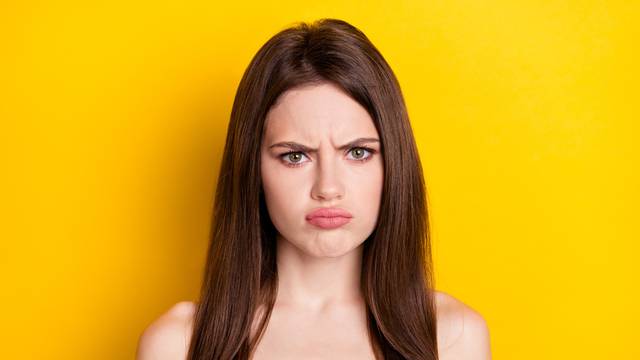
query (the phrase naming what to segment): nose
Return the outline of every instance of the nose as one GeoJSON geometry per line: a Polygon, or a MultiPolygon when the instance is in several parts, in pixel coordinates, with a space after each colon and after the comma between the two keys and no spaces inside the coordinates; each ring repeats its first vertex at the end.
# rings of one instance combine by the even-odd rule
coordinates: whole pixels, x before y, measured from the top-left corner
{"type": "Polygon", "coordinates": [[[312,198],[318,200],[329,201],[334,199],[342,199],[344,190],[342,182],[343,177],[340,171],[339,166],[331,157],[324,156],[323,158],[318,161],[319,165],[315,170],[316,178],[312,190],[312,198]]]}

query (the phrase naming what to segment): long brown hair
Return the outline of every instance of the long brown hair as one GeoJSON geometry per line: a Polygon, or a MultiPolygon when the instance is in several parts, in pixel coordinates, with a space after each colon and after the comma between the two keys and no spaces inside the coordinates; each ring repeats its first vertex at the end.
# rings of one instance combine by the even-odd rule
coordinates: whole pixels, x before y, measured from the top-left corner
{"type": "Polygon", "coordinates": [[[363,255],[361,285],[367,309],[368,334],[378,359],[408,359],[433,360],[438,359],[433,271],[425,186],[421,164],[400,86],[391,68],[377,49],[361,31],[347,22],[336,19],[321,19],[311,23],[299,22],[273,36],[256,53],[241,79],[233,104],[215,197],[211,234],[200,297],[195,316],[188,356],[190,360],[217,359],[249,359],[266,328],[276,297],[278,276],[276,264],[276,230],[267,213],[261,182],[259,158],[266,114],[282,92],[294,87],[325,82],[336,84],[368,111],[381,138],[381,152],[384,164],[384,181],[378,221],[375,229],[363,244],[363,255]]]}

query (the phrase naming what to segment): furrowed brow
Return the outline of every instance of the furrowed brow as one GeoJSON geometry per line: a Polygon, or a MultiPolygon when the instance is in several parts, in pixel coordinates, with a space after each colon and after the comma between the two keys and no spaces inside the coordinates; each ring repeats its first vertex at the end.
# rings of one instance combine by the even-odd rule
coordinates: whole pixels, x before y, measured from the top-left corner
{"type": "MultiPolygon", "coordinates": [[[[318,149],[311,148],[305,145],[289,141],[281,142],[270,145],[269,148],[280,147],[290,148],[295,151],[300,151],[308,153],[317,153],[318,149]]],[[[362,137],[364,138],[359,138],[352,141],[339,147],[338,146],[338,150],[344,150],[361,145],[366,143],[379,142],[379,139],[375,138],[370,138],[362,137]]]]}

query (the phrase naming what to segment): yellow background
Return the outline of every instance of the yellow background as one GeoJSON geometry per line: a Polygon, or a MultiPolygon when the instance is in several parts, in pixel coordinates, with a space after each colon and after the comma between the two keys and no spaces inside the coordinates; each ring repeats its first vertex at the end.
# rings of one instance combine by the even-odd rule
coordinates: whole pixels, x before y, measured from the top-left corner
{"type": "Polygon", "coordinates": [[[17,1],[0,4],[0,133],[2,226],[0,235],[2,359],[132,359],[138,336],[147,324],[177,301],[196,299],[207,240],[211,205],[233,97],[242,73],[253,55],[268,38],[295,21],[330,17],[343,18],[364,31],[381,51],[398,76],[405,95],[425,172],[432,218],[437,287],[461,299],[484,315],[489,325],[494,359],[639,359],[638,334],[639,311],[638,268],[633,262],[639,254],[638,203],[640,199],[638,166],[639,74],[639,2],[625,1],[345,1],[229,2],[69,2],[17,1]]]}

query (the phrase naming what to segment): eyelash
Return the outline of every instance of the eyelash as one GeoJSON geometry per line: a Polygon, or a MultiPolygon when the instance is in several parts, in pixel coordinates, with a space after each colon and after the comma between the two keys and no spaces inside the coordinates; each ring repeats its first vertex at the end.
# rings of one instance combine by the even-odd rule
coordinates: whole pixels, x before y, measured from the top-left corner
{"type": "MultiPolygon", "coordinates": [[[[362,149],[369,152],[371,154],[365,158],[359,159],[353,159],[356,161],[361,162],[365,162],[371,159],[377,152],[377,151],[371,148],[360,146],[358,147],[354,147],[348,150],[347,153],[351,152],[355,149],[362,149]]],[[[286,166],[291,167],[299,167],[303,165],[305,163],[294,163],[288,162],[284,160],[285,156],[298,153],[304,155],[304,153],[300,151],[291,151],[278,155],[282,159],[286,166]]]]}

